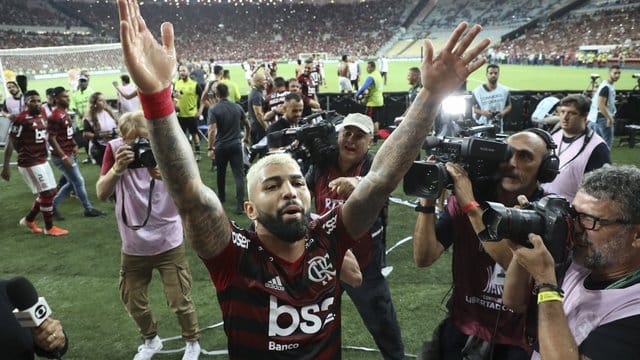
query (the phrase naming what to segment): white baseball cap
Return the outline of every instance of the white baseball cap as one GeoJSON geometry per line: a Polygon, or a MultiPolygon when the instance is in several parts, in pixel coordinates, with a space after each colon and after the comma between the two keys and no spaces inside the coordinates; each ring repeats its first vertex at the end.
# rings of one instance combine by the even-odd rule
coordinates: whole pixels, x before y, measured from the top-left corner
{"type": "Polygon", "coordinates": [[[355,126],[363,131],[368,134],[372,134],[374,130],[374,125],[372,120],[369,116],[359,113],[351,113],[345,117],[341,124],[341,128],[348,126],[355,126]]]}

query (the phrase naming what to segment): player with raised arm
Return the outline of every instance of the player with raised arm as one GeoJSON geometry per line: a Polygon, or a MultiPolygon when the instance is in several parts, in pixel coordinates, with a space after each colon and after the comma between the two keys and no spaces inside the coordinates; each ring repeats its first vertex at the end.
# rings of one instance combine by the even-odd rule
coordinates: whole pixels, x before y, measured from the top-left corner
{"type": "Polygon", "coordinates": [[[424,88],[417,97],[405,120],[379,150],[371,169],[346,202],[321,218],[309,222],[310,195],[299,166],[286,154],[268,156],[255,163],[248,175],[248,200],[244,204],[245,213],[255,223],[255,232],[243,230],[230,221],[215,193],[203,184],[192,152],[178,125],[170,95],[170,83],[176,63],[173,28],[170,23],[162,23],[162,46],[154,39],[141,16],[137,2],[133,0],[118,0],[121,37],[126,66],[139,89],[144,112],[148,122],[152,147],[165,183],[182,217],[186,237],[207,267],[217,291],[231,358],[292,358],[327,359],[339,358],[341,349],[340,320],[340,287],[336,279],[346,250],[370,229],[386,199],[416,158],[442,100],[485,61],[475,59],[486,47],[490,41],[484,40],[467,52],[468,47],[482,28],[475,26],[463,37],[467,25],[463,23],[457,27],[440,54],[434,56],[431,42],[425,41],[425,57],[422,66],[424,88]]]}

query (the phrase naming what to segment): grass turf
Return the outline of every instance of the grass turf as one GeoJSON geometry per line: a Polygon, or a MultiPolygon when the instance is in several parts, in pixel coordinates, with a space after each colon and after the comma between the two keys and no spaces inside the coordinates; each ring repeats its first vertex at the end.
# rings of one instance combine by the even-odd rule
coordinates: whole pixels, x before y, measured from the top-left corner
{"type": "MultiPolygon", "coordinates": [[[[599,68],[541,66],[501,65],[500,83],[514,90],[569,90],[580,92],[590,87],[590,74],[595,73],[600,75],[600,80],[607,78],[608,70],[604,68],[599,68]]],[[[419,61],[406,61],[390,61],[389,66],[388,84],[384,87],[384,92],[395,92],[406,91],[409,87],[406,79],[407,71],[411,66],[419,66],[419,61]]],[[[90,81],[90,87],[95,91],[102,92],[109,99],[117,99],[117,94],[111,83],[115,80],[119,81],[119,75],[92,75],[90,81]]],[[[339,92],[336,73],[337,64],[326,64],[325,69],[327,80],[327,86],[320,87],[320,92],[327,93],[339,92]]],[[[64,79],[29,80],[29,88],[38,90],[42,95],[48,87],[60,86],[69,87],[68,81],[64,79]]],[[[632,78],[632,73],[638,73],[637,69],[623,69],[620,80],[616,84],[616,90],[630,90],[637,84],[637,80],[632,78]]],[[[236,82],[242,95],[248,94],[249,89],[239,65],[229,66],[232,80],[236,82]]],[[[484,67],[471,75],[466,86],[471,90],[486,81],[484,67]]],[[[294,65],[281,63],[278,67],[278,75],[287,79],[294,76],[294,65]]],[[[366,63],[361,63],[362,71],[365,72],[366,63]]]]}

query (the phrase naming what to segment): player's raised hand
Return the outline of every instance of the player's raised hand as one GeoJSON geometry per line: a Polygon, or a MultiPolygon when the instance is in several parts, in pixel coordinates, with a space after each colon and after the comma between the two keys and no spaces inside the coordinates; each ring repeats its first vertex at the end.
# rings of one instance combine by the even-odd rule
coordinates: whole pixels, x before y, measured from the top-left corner
{"type": "Polygon", "coordinates": [[[176,66],[176,56],[175,52],[173,27],[171,23],[163,23],[161,28],[162,40],[162,46],[158,43],[148,29],[144,20],[141,16],[139,6],[136,0],[117,0],[120,20],[120,34],[125,64],[134,82],[142,93],[149,94],[162,90],[170,85],[176,66]]]}
{"type": "Polygon", "coordinates": [[[490,43],[490,39],[483,39],[474,47],[468,51],[467,50],[473,41],[481,30],[481,26],[476,24],[463,36],[468,27],[467,22],[463,22],[458,25],[449,38],[443,49],[434,57],[434,51],[433,44],[428,40],[424,40],[423,45],[425,53],[421,67],[422,81],[425,90],[434,95],[446,96],[450,93],[458,88],[469,75],[480,67],[485,63],[485,58],[475,59],[487,48],[490,43]]]}

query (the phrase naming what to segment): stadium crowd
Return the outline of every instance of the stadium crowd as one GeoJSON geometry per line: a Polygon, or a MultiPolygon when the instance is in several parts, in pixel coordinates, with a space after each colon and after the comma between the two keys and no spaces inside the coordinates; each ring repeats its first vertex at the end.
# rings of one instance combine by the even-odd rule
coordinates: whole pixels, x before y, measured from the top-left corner
{"type": "Polygon", "coordinates": [[[586,59],[582,61],[578,59],[578,50],[581,45],[621,45],[610,51],[612,57],[640,58],[640,34],[637,30],[640,25],[640,6],[626,8],[623,12],[619,9],[605,10],[599,10],[589,13],[578,15],[569,14],[561,18],[544,23],[514,40],[504,42],[491,50],[506,63],[523,64],[537,64],[554,63],[563,60],[562,64],[575,65],[580,61],[586,65],[586,59]]]}
{"type": "MultiPolygon", "coordinates": [[[[278,5],[198,4],[168,7],[152,3],[143,5],[140,10],[147,19],[148,26],[156,35],[162,21],[169,21],[176,24],[176,46],[180,58],[196,62],[214,57],[225,61],[240,62],[251,56],[264,59],[283,60],[297,59],[300,53],[324,52],[336,57],[346,53],[361,57],[374,56],[383,44],[399,31],[407,13],[406,8],[416,5],[409,0],[404,0],[389,8],[384,1],[316,6],[305,4],[282,4],[278,5]]],[[[621,45],[609,52],[609,56],[627,58],[640,58],[639,36],[637,31],[640,8],[633,1],[617,0],[613,1],[593,1],[561,18],[543,23],[516,39],[504,42],[490,49],[489,54],[494,62],[521,64],[557,64],[576,65],[588,62],[579,58],[578,48],[582,45],[621,45]]],[[[38,47],[118,42],[117,15],[111,3],[62,1],[53,3],[64,23],[76,25],[91,25],[95,31],[91,34],[63,34],[57,30],[49,32],[18,30],[1,30],[1,48],[38,47]],[[75,18],[63,14],[78,14],[75,18]]],[[[461,20],[495,26],[505,32],[534,18],[550,14],[553,10],[566,4],[545,0],[505,2],[494,0],[476,2],[463,0],[457,0],[450,3],[440,3],[423,19],[419,28],[410,27],[419,33],[427,33],[442,28],[449,28],[461,20]]],[[[54,55],[53,59],[40,60],[30,57],[13,57],[3,58],[4,65],[25,73],[43,73],[64,70],[69,66],[68,58],[54,55]]],[[[10,18],[21,18],[26,12],[27,24],[35,23],[46,26],[55,15],[51,6],[26,7],[14,0],[1,4],[0,10],[13,14],[10,18]]],[[[79,54],[76,67],[96,69],[119,67],[120,53],[99,58],[101,64],[92,64],[95,60],[79,54]]]]}
{"type": "Polygon", "coordinates": [[[5,0],[0,3],[0,13],[2,16],[0,19],[0,24],[5,25],[36,26],[40,27],[47,26],[53,26],[58,27],[63,26],[67,27],[74,26],[83,26],[82,21],[66,16],[60,16],[50,4],[40,0],[22,1],[24,0],[5,0]]]}

